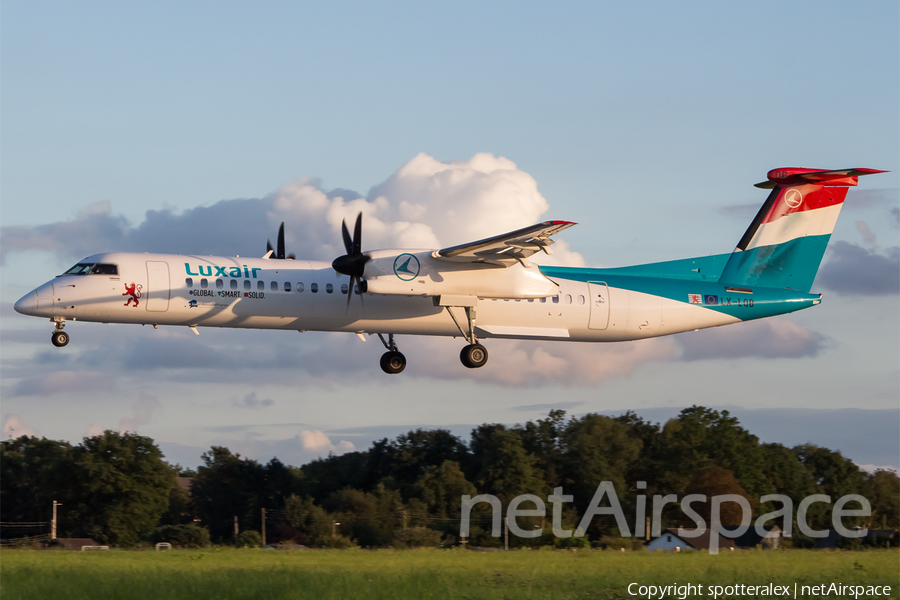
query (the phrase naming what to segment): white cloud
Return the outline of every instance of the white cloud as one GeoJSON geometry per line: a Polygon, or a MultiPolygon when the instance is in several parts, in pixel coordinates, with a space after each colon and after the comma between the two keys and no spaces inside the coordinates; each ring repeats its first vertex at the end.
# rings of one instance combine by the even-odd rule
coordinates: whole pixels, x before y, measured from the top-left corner
{"type": "Polygon", "coordinates": [[[258,409],[270,407],[274,405],[274,401],[271,399],[263,399],[261,400],[257,398],[256,392],[252,392],[247,395],[240,401],[235,401],[233,405],[241,408],[258,409]]]}
{"type": "MultiPolygon", "coordinates": [[[[344,253],[340,229],[343,218],[351,224],[359,212],[364,212],[363,248],[438,248],[477,240],[544,221],[549,205],[538,190],[536,181],[507,158],[481,153],[466,161],[441,161],[420,153],[363,197],[349,190],[324,191],[317,179],[306,177],[290,182],[264,198],[220,201],[212,206],[195,208],[176,214],[169,210],[147,212],[145,220],[135,228],[113,212],[110,203],[102,202],[85,207],[72,220],[31,227],[3,227],[0,239],[0,263],[9,253],[39,250],[55,252],[63,264],[97,252],[113,250],[232,255],[263,255],[266,239],[274,240],[279,222],[285,221],[287,250],[300,257],[326,261],[344,253]],[[240,228],[241,235],[226,234],[240,228]]],[[[583,258],[562,241],[554,247],[555,255],[544,263],[582,265],[583,258]]]]}
{"type": "Polygon", "coordinates": [[[871,230],[868,225],[865,221],[856,221],[855,224],[857,230],[860,234],[867,245],[872,246],[876,245],[877,239],[875,235],[871,230]]]}
{"type": "Polygon", "coordinates": [[[133,416],[121,419],[119,423],[119,433],[132,432],[137,432],[138,428],[150,422],[153,413],[160,408],[161,404],[158,398],[141,392],[133,405],[133,416]]]}
{"type": "Polygon", "coordinates": [[[107,374],[88,370],[79,371],[63,370],[54,371],[49,373],[41,373],[42,369],[38,369],[38,373],[33,377],[23,378],[15,385],[12,394],[17,396],[38,395],[43,396],[62,393],[67,394],[95,390],[108,389],[112,385],[107,374]]]}
{"type": "Polygon", "coordinates": [[[894,473],[898,473],[898,469],[893,466],[882,466],[871,464],[857,464],[857,467],[861,470],[870,473],[874,473],[879,470],[890,471],[894,473]]]}
{"type": "Polygon", "coordinates": [[[548,384],[574,386],[594,385],[608,378],[627,375],[646,362],[675,360],[679,354],[672,338],[661,338],[630,342],[603,344],[560,342],[541,342],[493,339],[484,341],[489,353],[489,362],[485,368],[470,370],[461,367],[458,357],[461,341],[438,338],[402,338],[401,349],[412,361],[408,367],[410,374],[443,379],[457,379],[465,377],[478,381],[514,386],[522,386],[548,384]]]}
{"type": "Polygon", "coordinates": [[[300,445],[304,450],[323,455],[333,453],[338,455],[355,450],[354,445],[350,442],[342,439],[337,445],[333,444],[327,435],[319,430],[302,430],[297,436],[300,445]]]}
{"type": "Polygon", "coordinates": [[[37,436],[38,434],[36,429],[21,421],[19,414],[9,414],[3,417],[2,434],[4,439],[17,438],[23,436],[37,436]]]}
{"type": "MultiPolygon", "coordinates": [[[[211,441],[211,445],[226,447],[241,455],[264,463],[275,457],[286,464],[298,466],[331,454],[339,455],[356,450],[352,442],[345,440],[334,442],[323,431],[315,429],[304,429],[290,437],[272,439],[248,428],[242,431],[238,428],[233,432],[234,436],[220,437],[211,441]]],[[[186,446],[177,451],[185,464],[193,464],[193,459],[187,457],[189,450],[186,446]]],[[[195,451],[198,457],[202,451],[198,447],[195,451]]]]}
{"type": "MultiPolygon", "coordinates": [[[[539,192],[534,178],[522,171],[510,160],[487,153],[478,153],[471,160],[442,162],[421,152],[382,183],[374,187],[364,199],[349,192],[333,195],[326,194],[314,179],[303,178],[284,186],[266,199],[272,204],[269,219],[273,229],[281,219],[286,221],[288,246],[304,246],[311,241],[330,250],[324,257],[333,257],[343,253],[340,231],[342,219],[352,226],[357,214],[362,211],[364,248],[373,249],[388,247],[415,248],[438,248],[481,239],[540,222],[550,206],[539,192]],[[321,223],[327,223],[329,227],[323,230],[321,223]]],[[[555,247],[555,264],[582,265],[584,259],[562,242],[555,247]]]]}
{"type": "Polygon", "coordinates": [[[764,359],[815,357],[828,345],[828,338],[785,318],[774,318],[685,333],[676,337],[682,349],[681,359],[686,361],[747,358],[752,357],[764,359]]]}
{"type": "Polygon", "coordinates": [[[104,430],[101,426],[95,423],[91,423],[84,437],[95,437],[103,434],[104,430]]]}

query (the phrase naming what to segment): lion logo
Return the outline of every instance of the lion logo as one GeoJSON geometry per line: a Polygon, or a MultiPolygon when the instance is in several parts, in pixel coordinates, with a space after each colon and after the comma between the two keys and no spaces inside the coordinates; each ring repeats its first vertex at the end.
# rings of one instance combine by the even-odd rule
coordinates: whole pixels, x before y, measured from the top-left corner
{"type": "Polygon", "coordinates": [[[121,294],[124,296],[130,296],[124,305],[129,306],[133,299],[134,302],[134,308],[138,306],[141,295],[142,286],[140,284],[136,284],[133,282],[129,285],[125,283],[125,293],[121,294]]]}

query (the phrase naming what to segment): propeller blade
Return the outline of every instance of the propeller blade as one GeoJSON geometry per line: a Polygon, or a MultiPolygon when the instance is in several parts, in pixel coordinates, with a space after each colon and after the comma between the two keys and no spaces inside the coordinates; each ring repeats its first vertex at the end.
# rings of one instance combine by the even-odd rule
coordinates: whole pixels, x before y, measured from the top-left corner
{"type": "Polygon", "coordinates": [[[362,216],[362,211],[358,215],[355,225],[353,240],[353,250],[352,254],[356,255],[361,253],[361,238],[362,216]]]}
{"type": "Polygon", "coordinates": [[[354,228],[354,234],[352,238],[346,224],[346,220],[342,220],[342,237],[347,253],[334,259],[332,266],[336,272],[352,277],[359,283],[364,275],[365,264],[370,260],[370,256],[366,255],[361,252],[361,240],[362,214],[361,211],[358,215],[354,228]]]}
{"type": "Polygon", "coordinates": [[[352,298],[353,293],[354,285],[356,278],[355,276],[351,276],[350,278],[347,303],[345,309],[345,315],[349,312],[350,303],[352,298]]]}
{"type": "Polygon", "coordinates": [[[353,254],[353,243],[350,237],[349,231],[348,231],[345,220],[342,223],[342,235],[345,248],[347,256],[353,254]]]}
{"type": "Polygon", "coordinates": [[[267,247],[266,245],[267,253],[273,251],[273,250],[272,246],[269,240],[267,240],[267,247]]]}
{"type": "Polygon", "coordinates": [[[279,228],[277,243],[277,258],[281,259],[285,259],[285,253],[284,230],[284,222],[282,222],[279,228]]]}

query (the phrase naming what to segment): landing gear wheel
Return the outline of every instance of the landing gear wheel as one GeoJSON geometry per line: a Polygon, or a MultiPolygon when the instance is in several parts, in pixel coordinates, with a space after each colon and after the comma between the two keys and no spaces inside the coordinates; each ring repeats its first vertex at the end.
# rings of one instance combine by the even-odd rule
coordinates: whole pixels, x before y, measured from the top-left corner
{"type": "Polygon", "coordinates": [[[54,331],[51,336],[51,341],[54,346],[58,347],[62,347],[66,346],[69,342],[69,335],[63,331],[54,331]]]}
{"type": "Polygon", "coordinates": [[[383,371],[388,374],[398,374],[406,368],[407,361],[404,355],[398,351],[388,351],[381,356],[380,365],[383,371]]]}
{"type": "Polygon", "coordinates": [[[465,346],[461,351],[460,358],[462,364],[468,368],[479,368],[486,364],[488,357],[488,353],[485,347],[478,343],[465,346]]]}

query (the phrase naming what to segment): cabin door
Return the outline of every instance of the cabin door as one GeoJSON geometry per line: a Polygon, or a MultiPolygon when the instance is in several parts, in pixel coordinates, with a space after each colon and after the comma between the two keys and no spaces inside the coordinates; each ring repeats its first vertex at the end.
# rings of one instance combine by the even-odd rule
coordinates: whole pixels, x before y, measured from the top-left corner
{"type": "Polygon", "coordinates": [[[602,282],[588,282],[590,309],[589,329],[598,330],[602,330],[607,329],[609,321],[609,292],[607,284],[602,282]]]}
{"type": "Polygon", "coordinates": [[[146,307],[146,311],[163,312],[168,309],[170,294],[170,285],[168,263],[161,261],[146,261],[147,275],[147,288],[144,292],[146,307]]]}

